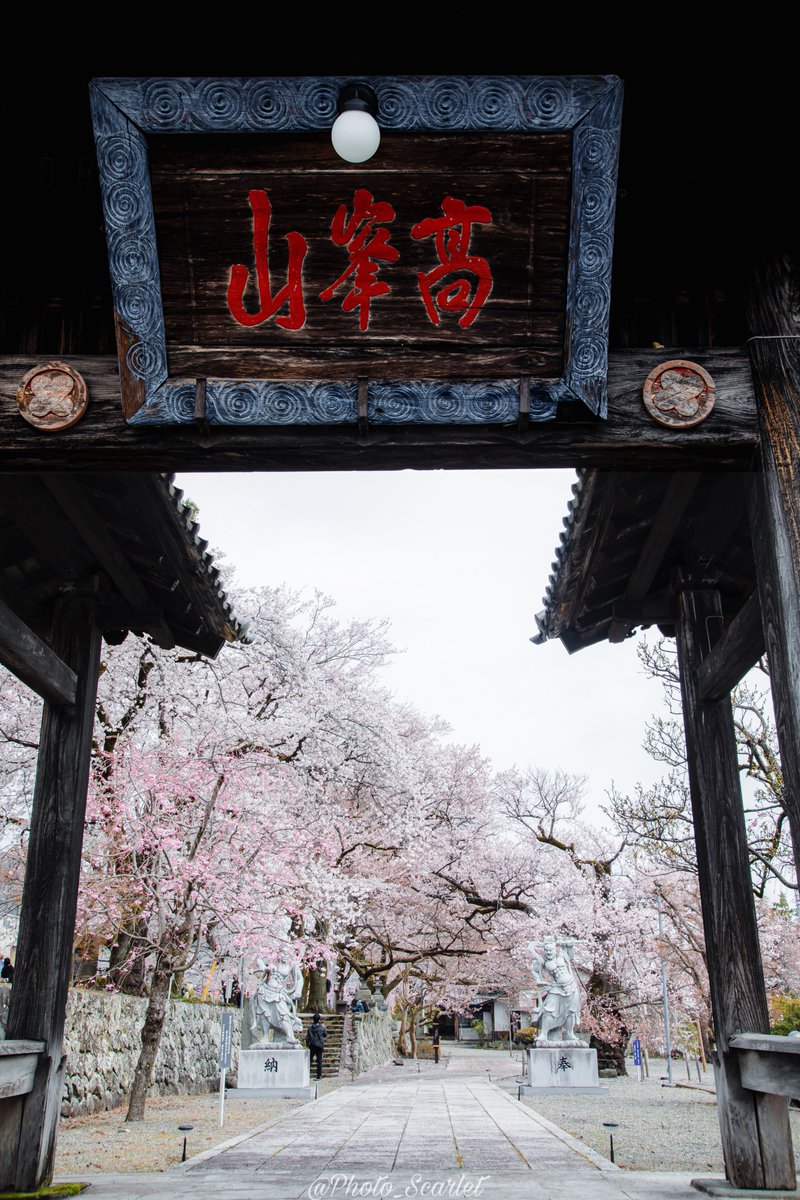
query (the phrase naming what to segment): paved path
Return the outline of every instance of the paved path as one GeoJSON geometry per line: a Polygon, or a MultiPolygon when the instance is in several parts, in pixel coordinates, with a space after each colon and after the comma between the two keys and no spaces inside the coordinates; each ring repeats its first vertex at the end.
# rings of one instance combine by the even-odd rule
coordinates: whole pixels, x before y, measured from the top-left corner
{"type": "Polygon", "coordinates": [[[617,1168],[518,1102],[508,1086],[520,1065],[508,1057],[477,1052],[456,1054],[445,1064],[384,1068],[162,1175],[95,1176],[87,1196],[99,1200],[132,1200],[155,1197],[183,1200],[223,1197],[227,1200],[340,1200],[346,1197],[483,1197],[487,1200],[673,1200],[696,1200],[699,1194],[689,1186],[689,1176],[626,1172],[617,1168]]]}

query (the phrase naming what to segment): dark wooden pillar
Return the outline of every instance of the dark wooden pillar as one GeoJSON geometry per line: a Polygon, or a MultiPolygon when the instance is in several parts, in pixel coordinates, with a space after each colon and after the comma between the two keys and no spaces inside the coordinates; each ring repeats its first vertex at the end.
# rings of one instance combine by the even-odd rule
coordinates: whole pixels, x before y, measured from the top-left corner
{"type": "Polygon", "coordinates": [[[90,594],[65,594],[56,605],[53,628],[53,650],[78,677],[74,706],[44,704],[14,978],[8,1020],[7,1038],[45,1041],[45,1047],[30,1094],[0,1101],[0,1189],[29,1191],[51,1181],[63,1079],[62,1046],[67,997],[72,971],[73,943],[101,641],[100,633],[94,623],[94,602],[90,594]]]}
{"type": "Polygon", "coordinates": [[[745,1090],[741,1085],[736,1054],[729,1049],[729,1040],[736,1032],[768,1032],[769,1022],[751,882],[731,704],[729,698],[719,701],[701,701],[698,680],[699,668],[723,631],[722,607],[718,591],[694,586],[683,574],[678,579],[678,649],[689,776],[707,956],[717,1048],[715,1059],[719,1116],[727,1178],[739,1188],[794,1188],[795,1173],[786,1099],[745,1090]]]}
{"type": "Polygon", "coordinates": [[[800,880],[800,302],[797,279],[788,260],[780,260],[760,271],[750,294],[749,314],[751,362],[759,417],[760,437],[760,473],[752,480],[751,521],[766,650],[769,664],[784,785],[784,804],[792,836],[796,873],[800,880]]]}

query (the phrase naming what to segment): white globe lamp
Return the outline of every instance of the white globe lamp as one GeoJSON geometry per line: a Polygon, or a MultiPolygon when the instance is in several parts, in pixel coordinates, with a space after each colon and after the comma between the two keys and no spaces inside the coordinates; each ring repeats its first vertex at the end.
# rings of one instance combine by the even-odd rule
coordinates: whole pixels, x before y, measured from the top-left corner
{"type": "Polygon", "coordinates": [[[376,120],[378,106],[376,93],[367,84],[353,83],[345,86],[340,93],[337,106],[339,114],[331,130],[331,137],[334,150],[345,161],[351,163],[365,162],[375,154],[380,144],[380,130],[376,120]]]}

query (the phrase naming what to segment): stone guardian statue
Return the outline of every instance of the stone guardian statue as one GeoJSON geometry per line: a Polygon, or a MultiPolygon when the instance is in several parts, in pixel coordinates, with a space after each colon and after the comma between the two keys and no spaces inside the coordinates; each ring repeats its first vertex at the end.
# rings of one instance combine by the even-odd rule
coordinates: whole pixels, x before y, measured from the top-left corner
{"type": "Polygon", "coordinates": [[[302,1048],[295,1034],[302,1029],[294,997],[302,989],[302,975],[298,965],[286,950],[282,950],[278,961],[269,967],[260,957],[257,963],[261,976],[252,1000],[252,1032],[257,1041],[251,1047],[257,1049],[281,1045],[294,1048],[302,1048]]]}
{"type": "Polygon", "coordinates": [[[575,1028],[580,1018],[580,987],[571,963],[573,942],[568,939],[557,940],[554,936],[548,935],[543,940],[543,955],[534,955],[534,979],[537,985],[544,988],[537,1009],[533,1014],[533,1019],[539,1021],[539,1032],[535,1040],[534,1046],[584,1046],[588,1044],[576,1036],[575,1028]]]}

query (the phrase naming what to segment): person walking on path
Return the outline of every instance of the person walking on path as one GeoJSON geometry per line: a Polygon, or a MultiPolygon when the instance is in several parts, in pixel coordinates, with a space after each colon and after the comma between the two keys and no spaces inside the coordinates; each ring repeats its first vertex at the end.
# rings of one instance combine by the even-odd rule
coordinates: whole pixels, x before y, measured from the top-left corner
{"type": "Polygon", "coordinates": [[[316,1080],[322,1079],[322,1058],[327,1030],[321,1021],[319,1013],[313,1013],[313,1023],[308,1028],[306,1035],[306,1043],[310,1051],[311,1063],[312,1068],[316,1059],[316,1080]]]}

